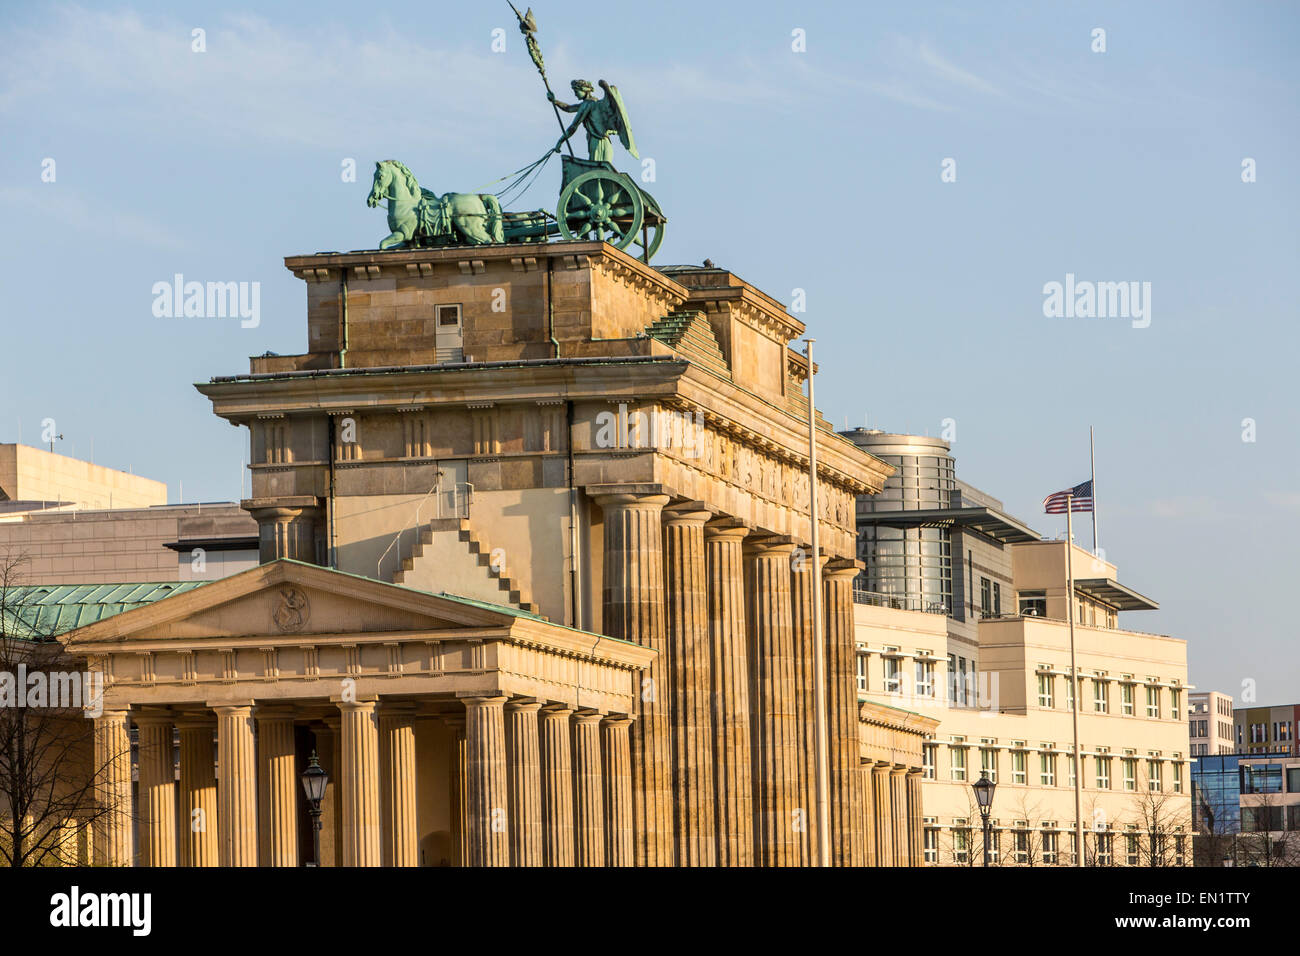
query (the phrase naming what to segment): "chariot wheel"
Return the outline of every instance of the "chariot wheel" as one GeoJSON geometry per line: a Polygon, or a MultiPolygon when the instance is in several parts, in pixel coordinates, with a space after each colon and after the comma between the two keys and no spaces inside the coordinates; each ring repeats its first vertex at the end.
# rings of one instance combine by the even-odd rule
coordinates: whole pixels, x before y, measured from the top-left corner
{"type": "MultiPolygon", "coordinates": [[[[641,239],[640,233],[645,213],[645,204],[639,191],[619,174],[602,169],[595,169],[582,174],[570,182],[562,191],[558,201],[557,218],[561,235],[568,240],[596,239],[607,242],[620,250],[641,239]]],[[[657,240],[651,242],[657,248],[657,240]]],[[[656,235],[661,236],[661,227],[656,235]]]]}

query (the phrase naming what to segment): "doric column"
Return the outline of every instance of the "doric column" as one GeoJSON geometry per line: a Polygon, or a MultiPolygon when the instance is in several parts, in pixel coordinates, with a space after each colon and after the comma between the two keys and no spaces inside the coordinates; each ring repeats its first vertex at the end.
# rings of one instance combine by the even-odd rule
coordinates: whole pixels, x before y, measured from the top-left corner
{"type": "Polygon", "coordinates": [[[104,710],[95,720],[95,800],[101,810],[95,822],[95,863],[103,866],[131,866],[131,738],[126,729],[127,710],[104,710]]]}
{"type": "Polygon", "coordinates": [[[140,716],[135,719],[139,730],[138,784],[140,865],[155,867],[175,867],[177,862],[175,799],[176,794],[173,755],[173,725],[171,716],[140,716]]]}
{"type": "Polygon", "coordinates": [[[893,809],[891,799],[889,780],[890,763],[877,761],[871,768],[871,775],[874,812],[874,839],[878,866],[894,866],[891,825],[893,809]]]}
{"type": "Polygon", "coordinates": [[[749,543],[746,550],[746,617],[749,628],[751,726],[756,864],[767,866],[792,866],[801,862],[795,825],[798,728],[795,710],[793,644],[790,592],[790,562],[794,544],[790,538],[772,537],[749,543]]]}
{"type": "Polygon", "coordinates": [[[259,553],[261,562],[266,563],[281,558],[288,558],[314,564],[317,559],[317,533],[324,513],[314,496],[295,496],[284,498],[270,498],[252,499],[246,503],[247,510],[259,524],[259,553]]]}
{"type": "Polygon", "coordinates": [[[513,866],[533,867],[542,865],[542,792],[538,721],[538,712],[542,704],[535,700],[514,700],[505,705],[505,725],[510,837],[510,861],[513,866]]]}
{"type": "Polygon", "coordinates": [[[466,716],[468,814],[471,866],[509,866],[508,804],[505,741],[504,705],[507,697],[471,697],[465,700],[466,716]]]}
{"type": "Polygon", "coordinates": [[[449,799],[453,865],[464,867],[470,866],[469,817],[466,723],[463,713],[446,715],[442,718],[450,730],[449,779],[450,794],[449,799]]]}
{"type": "Polygon", "coordinates": [[[663,512],[667,642],[669,647],[676,862],[683,866],[713,866],[715,859],[715,835],[711,703],[709,611],[705,557],[704,527],[711,514],[697,503],[672,506],[663,512]]]}
{"type": "Polygon", "coordinates": [[[796,764],[797,768],[795,806],[800,818],[801,828],[795,835],[798,842],[800,861],[811,865],[817,862],[817,768],[816,735],[814,622],[812,600],[814,581],[814,557],[802,548],[791,558],[791,581],[792,635],[796,724],[796,764]]]}
{"type": "Polygon", "coordinates": [[[908,813],[907,804],[906,783],[907,767],[897,763],[890,770],[889,782],[891,795],[891,819],[892,843],[894,855],[894,866],[910,866],[907,832],[907,819],[908,813]]]}
{"type": "Polygon", "coordinates": [[[675,861],[669,678],[672,667],[665,636],[664,587],[662,552],[661,510],[669,499],[663,494],[619,493],[598,495],[595,500],[603,509],[603,631],[609,636],[654,648],[659,652],[638,694],[636,719],[632,729],[632,759],[636,853],[638,865],[673,865],[675,861]]]}
{"type": "Polygon", "coordinates": [[[601,722],[602,762],[604,793],[604,825],[606,849],[606,866],[629,867],[635,865],[633,830],[633,809],[629,730],[632,720],[625,716],[608,717],[601,722]]]}
{"type": "Polygon", "coordinates": [[[199,867],[216,867],[219,863],[217,791],[213,740],[216,721],[206,718],[186,718],[177,721],[180,737],[180,860],[182,866],[199,867]]]}
{"type": "Polygon", "coordinates": [[[748,531],[723,519],[705,526],[705,544],[711,656],[711,685],[716,863],[725,866],[747,866],[753,863],[753,811],[751,763],[748,637],[745,622],[745,601],[742,542],[748,531]]]}
{"type": "Polygon", "coordinates": [[[262,836],[262,865],[280,867],[296,867],[298,863],[297,803],[299,783],[297,775],[293,712],[286,708],[259,708],[256,716],[258,736],[260,808],[259,820],[262,836]]]}
{"type": "Polygon", "coordinates": [[[362,701],[340,701],[342,749],[342,808],[343,866],[380,866],[382,861],[381,849],[378,750],[378,726],[375,700],[362,701]]]}
{"type": "Polygon", "coordinates": [[[863,795],[859,770],[860,752],[859,708],[856,680],[856,646],[853,616],[853,582],[859,570],[855,561],[834,560],[828,564],[823,573],[828,734],[832,861],[837,866],[862,866],[864,835],[860,828],[863,795]]]}
{"type": "Polygon", "coordinates": [[[863,866],[881,866],[875,837],[876,831],[875,821],[877,812],[874,800],[874,788],[872,778],[872,761],[863,760],[858,768],[859,784],[862,794],[862,803],[859,817],[863,835],[863,866]]]}
{"type": "Polygon", "coordinates": [[[218,798],[219,858],[222,866],[254,867],[258,864],[257,793],[254,730],[251,704],[214,706],[218,720],[218,798]]]}
{"type": "Polygon", "coordinates": [[[574,865],[574,831],[572,766],[569,723],[572,710],[562,705],[549,705],[540,710],[540,754],[541,758],[542,842],[543,866],[562,867],[574,865]]]}
{"type": "Polygon", "coordinates": [[[906,819],[909,865],[916,867],[923,865],[923,814],[921,770],[912,768],[907,771],[905,788],[907,811],[906,819]]]}
{"type": "Polygon", "coordinates": [[[384,832],[383,849],[384,863],[389,866],[414,867],[419,866],[419,853],[416,804],[416,768],[414,718],[414,707],[402,704],[384,704],[379,708],[383,761],[384,832]]]}
{"type": "Polygon", "coordinates": [[[577,866],[599,867],[605,864],[603,789],[599,729],[601,715],[595,712],[587,711],[575,714],[572,722],[573,738],[572,752],[574,791],[575,862],[577,866]]]}
{"type": "Polygon", "coordinates": [[[328,774],[325,796],[322,802],[321,858],[318,865],[335,867],[342,866],[342,818],[341,779],[342,775],[341,716],[330,715],[323,718],[324,728],[316,730],[317,757],[321,766],[328,774]]]}

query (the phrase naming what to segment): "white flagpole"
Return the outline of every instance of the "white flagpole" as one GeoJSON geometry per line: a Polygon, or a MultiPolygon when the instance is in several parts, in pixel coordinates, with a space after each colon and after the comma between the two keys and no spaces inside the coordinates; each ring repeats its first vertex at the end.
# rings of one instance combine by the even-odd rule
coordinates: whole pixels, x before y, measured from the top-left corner
{"type": "Polygon", "coordinates": [[[1098,555],[1097,524],[1097,492],[1095,474],[1095,446],[1093,432],[1093,426],[1090,425],[1090,452],[1092,495],[1092,523],[1093,551],[1094,556],[1098,555]]]}
{"type": "Polygon", "coordinates": [[[1080,694],[1075,647],[1075,603],[1072,568],[1072,526],[1073,494],[1066,493],[1067,531],[1067,610],[1069,629],[1070,667],[1070,697],[1072,704],[1073,752],[1071,758],[1074,763],[1074,786],[1076,825],[1076,842],[1075,865],[1082,867],[1084,863],[1085,850],[1081,804],[1082,767],[1079,738],[1079,698],[1080,694]]]}
{"type": "Polygon", "coordinates": [[[831,864],[830,834],[828,728],[826,708],[827,692],[825,681],[825,639],[822,618],[822,586],[818,528],[819,522],[816,431],[814,393],[813,339],[805,339],[808,365],[808,378],[810,517],[810,540],[813,575],[812,594],[814,665],[814,682],[817,824],[817,865],[828,868],[831,864]]]}

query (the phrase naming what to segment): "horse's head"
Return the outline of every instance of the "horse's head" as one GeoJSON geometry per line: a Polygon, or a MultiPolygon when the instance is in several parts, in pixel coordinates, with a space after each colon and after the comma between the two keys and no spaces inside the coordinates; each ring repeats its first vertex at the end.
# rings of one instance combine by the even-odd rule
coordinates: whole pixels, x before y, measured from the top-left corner
{"type": "Polygon", "coordinates": [[[375,208],[386,196],[393,173],[391,166],[388,161],[380,161],[375,164],[375,171],[371,190],[366,200],[368,207],[375,208]]]}

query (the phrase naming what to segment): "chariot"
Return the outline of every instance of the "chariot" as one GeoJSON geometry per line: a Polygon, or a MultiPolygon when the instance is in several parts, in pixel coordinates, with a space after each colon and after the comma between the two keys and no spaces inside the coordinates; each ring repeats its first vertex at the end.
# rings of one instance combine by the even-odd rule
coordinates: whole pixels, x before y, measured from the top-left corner
{"type": "Polygon", "coordinates": [[[655,199],[635,182],[632,176],[618,171],[608,162],[562,156],[561,188],[555,215],[544,210],[502,213],[505,242],[545,241],[556,236],[569,240],[602,240],[621,250],[632,248],[635,255],[648,263],[662,243],[666,218],[655,199]]]}

